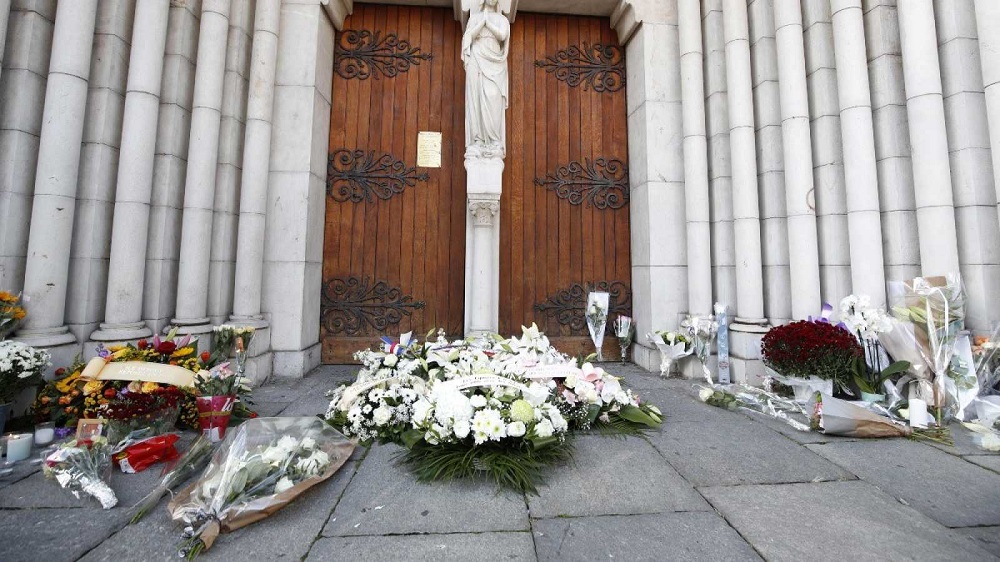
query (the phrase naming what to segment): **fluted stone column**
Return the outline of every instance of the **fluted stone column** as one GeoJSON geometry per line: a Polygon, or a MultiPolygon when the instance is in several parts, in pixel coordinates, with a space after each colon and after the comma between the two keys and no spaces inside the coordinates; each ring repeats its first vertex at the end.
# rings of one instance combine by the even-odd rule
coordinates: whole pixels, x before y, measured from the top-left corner
{"type": "Polygon", "coordinates": [[[791,299],[788,226],[785,189],[785,178],[782,139],[782,127],[773,6],[773,0],[753,0],[748,3],[748,17],[756,136],[757,170],[762,248],[764,307],[765,317],[778,326],[792,319],[791,299]]]}
{"type": "Polygon", "coordinates": [[[736,249],[737,315],[753,323],[764,322],[762,259],[755,134],[747,9],[745,0],[723,0],[723,8],[730,129],[730,139],[733,181],[733,206],[736,249]]]}
{"type": "Polygon", "coordinates": [[[860,0],[831,0],[831,13],[833,24],[840,117],[843,143],[851,263],[852,283],[855,293],[868,295],[876,306],[882,306],[886,300],[885,280],[876,160],[863,17],[860,0]]]}
{"type": "MultiPolygon", "coordinates": [[[[960,268],[968,298],[966,327],[980,333],[989,333],[994,322],[1000,319],[1000,257],[1000,226],[997,221],[995,184],[980,53],[975,22],[976,16],[973,0],[934,0],[934,7],[939,55],[942,67],[942,83],[955,211],[960,268]]],[[[1000,150],[1000,146],[994,146],[993,151],[1000,150]]]]}
{"type": "Polygon", "coordinates": [[[946,125],[942,94],[942,86],[932,0],[908,0],[898,4],[898,10],[912,154],[922,272],[926,275],[939,275],[959,271],[958,247],[946,125]]]}
{"type": "Polygon", "coordinates": [[[230,0],[203,0],[200,30],[186,179],[185,184],[175,324],[186,333],[205,333],[211,330],[207,313],[209,271],[222,101],[230,7],[230,0]]]}
{"type": "Polygon", "coordinates": [[[177,296],[177,279],[185,184],[194,88],[195,64],[197,56],[200,10],[200,2],[171,2],[161,90],[154,166],[143,293],[143,319],[154,332],[158,332],[169,324],[174,315],[177,296]]]}
{"type": "Polygon", "coordinates": [[[705,75],[705,95],[708,144],[708,168],[712,241],[712,267],[714,300],[729,306],[731,311],[736,309],[735,240],[733,225],[733,203],[728,106],[728,94],[726,80],[725,44],[723,28],[722,0],[708,0],[704,3],[703,34],[705,49],[704,71],[705,75]]]}
{"type": "Polygon", "coordinates": [[[994,184],[998,201],[1000,201],[1000,3],[992,0],[975,0],[975,16],[977,27],[988,123],[992,152],[994,184]]]}
{"type": "Polygon", "coordinates": [[[70,253],[85,111],[98,0],[79,0],[72,2],[59,2],[57,9],[39,148],[25,276],[24,293],[28,299],[28,316],[18,333],[20,339],[36,346],[50,347],[76,343],[75,335],[69,333],[65,321],[66,301],[70,253]]]}
{"type": "Polygon", "coordinates": [[[908,279],[920,275],[920,260],[913,183],[913,174],[906,106],[896,0],[879,0],[864,3],[864,15],[876,157],[886,278],[890,281],[908,279]]]}
{"type": "Polygon", "coordinates": [[[80,342],[85,341],[104,319],[117,171],[119,159],[129,64],[129,54],[136,3],[132,0],[99,0],[81,156],[71,254],[66,316],[67,325],[80,342]]]}
{"type": "Polygon", "coordinates": [[[0,244],[0,286],[16,292],[23,288],[30,219],[46,85],[50,60],[55,13],[55,0],[33,4],[14,4],[10,12],[8,27],[13,31],[6,42],[0,91],[0,167],[0,244]]]}
{"type": "Polygon", "coordinates": [[[819,245],[821,295],[822,301],[834,303],[851,293],[851,264],[848,240],[847,201],[844,173],[839,104],[833,34],[829,0],[802,0],[806,63],[813,149],[814,196],[810,202],[816,208],[819,245]]]}
{"type": "Polygon", "coordinates": [[[775,0],[773,14],[776,39],[776,52],[780,86],[780,98],[784,163],[785,196],[787,217],[790,276],[791,311],[793,319],[805,319],[821,308],[817,226],[814,204],[812,142],[810,128],[803,31],[800,0],[775,0]]]}
{"type": "Polygon", "coordinates": [[[762,250],[757,174],[755,127],[747,6],[745,0],[723,0],[724,33],[726,44],[726,61],[732,173],[737,294],[736,315],[731,326],[730,343],[732,378],[737,382],[756,382],[763,374],[763,366],[760,360],[760,339],[767,330],[767,321],[764,316],[762,250]]]}
{"type": "Polygon", "coordinates": [[[224,322],[232,312],[237,244],[240,186],[242,174],[246,107],[248,95],[248,81],[252,42],[251,36],[254,18],[254,3],[250,0],[232,0],[222,104],[217,172],[208,289],[208,315],[213,325],[224,322]]]}
{"type": "Polygon", "coordinates": [[[6,37],[11,7],[11,0],[0,0],[0,68],[2,68],[3,57],[4,59],[6,37]]]}
{"type": "Polygon", "coordinates": [[[253,322],[257,328],[266,325],[261,314],[261,296],[267,204],[267,193],[278,40],[281,0],[257,0],[250,71],[251,88],[247,103],[246,131],[244,144],[242,184],[240,194],[238,248],[236,256],[235,289],[232,320],[238,322],[253,322]]]}
{"type": "Polygon", "coordinates": [[[149,336],[151,332],[142,319],[143,289],[153,179],[155,148],[169,7],[169,0],[143,1],[137,6],[133,31],[133,47],[131,51],[122,133],[122,148],[118,170],[105,315],[105,321],[91,337],[95,341],[133,340],[149,336]]]}
{"type": "Polygon", "coordinates": [[[711,247],[711,228],[706,120],[700,0],[677,0],[679,42],[681,62],[681,87],[683,114],[685,197],[687,233],[688,310],[692,314],[704,315],[711,314],[713,305],[711,247]]]}

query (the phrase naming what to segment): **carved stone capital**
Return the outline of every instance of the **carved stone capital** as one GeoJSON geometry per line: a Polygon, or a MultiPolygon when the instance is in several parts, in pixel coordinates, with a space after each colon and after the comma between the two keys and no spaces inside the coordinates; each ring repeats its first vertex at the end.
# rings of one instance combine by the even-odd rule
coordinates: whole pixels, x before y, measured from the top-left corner
{"type": "Polygon", "coordinates": [[[617,0],[616,6],[611,14],[610,19],[611,26],[618,33],[619,41],[624,47],[629,42],[642,23],[677,25],[677,13],[676,2],[665,2],[661,0],[617,0]]]}
{"type": "Polygon", "coordinates": [[[474,200],[469,202],[469,208],[473,218],[475,226],[493,226],[494,218],[499,212],[500,206],[498,201],[490,200],[474,200]]]}

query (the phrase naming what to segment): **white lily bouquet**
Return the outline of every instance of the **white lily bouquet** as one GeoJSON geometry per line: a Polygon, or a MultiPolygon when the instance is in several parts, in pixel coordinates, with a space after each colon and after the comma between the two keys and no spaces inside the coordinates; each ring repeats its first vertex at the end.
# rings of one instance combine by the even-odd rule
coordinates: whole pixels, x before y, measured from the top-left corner
{"type": "Polygon", "coordinates": [[[46,477],[55,479],[61,487],[70,491],[75,497],[80,498],[82,494],[91,496],[99,501],[103,509],[109,509],[118,504],[117,497],[106,481],[110,477],[112,452],[106,437],[98,436],[90,440],[73,440],[66,443],[46,458],[44,465],[44,473],[46,477]]]}
{"type": "Polygon", "coordinates": [[[180,555],[191,559],[211,547],[220,532],[229,532],[265,518],[279,510],[311,487],[329,478],[348,460],[355,446],[334,429],[315,417],[296,418],[260,418],[249,420],[228,435],[201,477],[178,494],[168,505],[172,519],[187,524],[179,550],[180,555]]]}
{"type": "Polygon", "coordinates": [[[682,333],[664,330],[660,330],[652,334],[647,334],[647,338],[656,346],[661,355],[660,374],[665,377],[669,375],[673,365],[676,361],[684,357],[691,355],[692,351],[690,342],[682,333]]]}
{"type": "Polygon", "coordinates": [[[591,292],[588,296],[588,300],[586,312],[587,325],[593,342],[596,348],[597,360],[603,362],[603,356],[602,349],[610,303],[610,294],[606,292],[591,292]]]}

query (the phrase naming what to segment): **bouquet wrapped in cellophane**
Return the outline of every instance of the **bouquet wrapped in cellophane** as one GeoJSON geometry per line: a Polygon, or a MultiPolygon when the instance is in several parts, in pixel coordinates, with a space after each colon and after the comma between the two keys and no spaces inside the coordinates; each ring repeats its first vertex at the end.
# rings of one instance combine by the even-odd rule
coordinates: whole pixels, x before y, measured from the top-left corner
{"type": "Polygon", "coordinates": [[[711,387],[697,386],[699,400],[709,405],[732,411],[743,410],[754,412],[780,420],[799,431],[810,431],[810,426],[795,418],[796,416],[807,419],[807,411],[793,399],[785,398],[769,390],[741,384],[734,384],[726,385],[716,384],[711,387]]]}
{"type": "Polygon", "coordinates": [[[183,482],[195,472],[201,469],[206,465],[212,454],[212,444],[206,437],[199,435],[184,454],[169,465],[164,467],[159,484],[137,504],[133,511],[132,524],[138,523],[142,518],[158,504],[161,498],[183,482]]]}
{"type": "Polygon", "coordinates": [[[966,387],[978,387],[973,368],[954,369],[952,364],[960,334],[964,328],[966,298],[960,277],[957,273],[939,277],[921,277],[903,282],[889,283],[889,296],[891,311],[895,321],[893,330],[880,336],[881,343],[893,358],[911,362],[910,377],[904,377],[901,385],[915,380],[915,388],[910,398],[919,398],[934,408],[939,425],[962,409],[960,394],[966,387]]]}
{"type": "Polygon", "coordinates": [[[82,494],[90,495],[99,501],[103,509],[110,509],[117,504],[117,497],[106,481],[110,477],[112,450],[105,437],[99,436],[89,440],[73,440],[61,445],[60,448],[46,458],[43,469],[46,477],[55,479],[63,488],[71,491],[75,497],[80,498],[82,494]]]}
{"type": "Polygon", "coordinates": [[[355,445],[334,429],[314,416],[297,418],[260,418],[249,420],[228,435],[201,477],[174,497],[168,506],[172,519],[187,524],[179,551],[182,556],[193,558],[212,545],[220,532],[229,532],[265,518],[278,511],[308,489],[332,476],[350,457],[355,445]]]}

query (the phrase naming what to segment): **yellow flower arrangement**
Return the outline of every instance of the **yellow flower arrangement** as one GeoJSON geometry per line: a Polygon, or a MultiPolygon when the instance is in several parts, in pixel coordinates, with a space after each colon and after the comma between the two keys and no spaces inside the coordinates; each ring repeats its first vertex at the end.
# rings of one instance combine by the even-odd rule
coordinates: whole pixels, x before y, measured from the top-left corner
{"type": "Polygon", "coordinates": [[[194,348],[190,346],[187,346],[182,348],[178,349],[171,354],[171,358],[181,358],[191,354],[194,352],[194,348]]]}
{"type": "Polygon", "coordinates": [[[102,392],[105,385],[104,381],[93,380],[88,382],[84,385],[83,392],[87,396],[102,392]]]}

